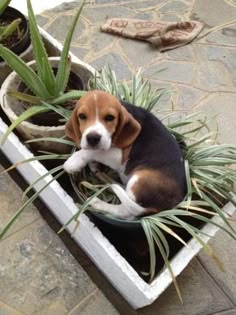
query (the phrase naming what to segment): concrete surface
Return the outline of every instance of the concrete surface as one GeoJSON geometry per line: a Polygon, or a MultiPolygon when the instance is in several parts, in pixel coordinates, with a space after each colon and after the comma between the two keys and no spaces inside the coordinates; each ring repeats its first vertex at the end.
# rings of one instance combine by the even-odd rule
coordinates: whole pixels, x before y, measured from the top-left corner
{"type": "MultiPolygon", "coordinates": [[[[208,29],[236,19],[236,0],[231,0],[117,0],[90,0],[85,7],[79,24],[74,36],[71,50],[82,60],[91,64],[98,69],[108,63],[116,72],[120,79],[128,79],[142,66],[145,78],[149,78],[155,87],[165,86],[173,92],[160,102],[160,108],[167,111],[173,108],[181,115],[201,110],[211,116],[218,114],[219,138],[222,142],[236,143],[236,24],[214,31],[206,37],[200,38],[208,29]],[[159,52],[147,43],[121,38],[100,32],[98,27],[110,17],[130,17],[171,21],[194,19],[205,22],[206,26],[200,37],[189,45],[163,53],[159,52]],[[167,70],[157,74],[158,70],[163,68],[167,70]]],[[[178,278],[184,302],[180,304],[173,286],[167,289],[161,297],[151,305],[138,311],[133,311],[82,253],[77,249],[71,250],[79,263],[73,258],[60,240],[41,218],[33,206],[19,221],[12,231],[0,245],[0,315],[7,314],[71,314],[75,315],[86,314],[117,314],[115,310],[82,269],[80,264],[122,315],[138,314],[147,315],[157,314],[164,315],[197,315],[218,314],[231,315],[236,314],[236,251],[235,242],[221,232],[211,241],[212,247],[223,263],[226,272],[222,273],[212,261],[202,252],[178,278]]],[[[72,1],[40,14],[38,18],[39,24],[58,40],[63,41],[64,35],[74,13],[81,1],[72,1]]],[[[0,198],[1,206],[0,227],[4,224],[11,213],[20,202],[20,192],[7,174],[4,179],[0,178],[0,198]]],[[[66,242],[69,249],[71,242],[66,242]]]]}

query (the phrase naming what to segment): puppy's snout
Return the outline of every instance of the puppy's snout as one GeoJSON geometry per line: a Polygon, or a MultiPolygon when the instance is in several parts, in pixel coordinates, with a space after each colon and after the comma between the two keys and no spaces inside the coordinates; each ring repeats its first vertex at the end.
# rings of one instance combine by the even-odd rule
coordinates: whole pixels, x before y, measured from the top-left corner
{"type": "Polygon", "coordinates": [[[95,147],[100,141],[101,137],[102,136],[97,133],[90,133],[86,136],[87,142],[91,147],[95,147]]]}

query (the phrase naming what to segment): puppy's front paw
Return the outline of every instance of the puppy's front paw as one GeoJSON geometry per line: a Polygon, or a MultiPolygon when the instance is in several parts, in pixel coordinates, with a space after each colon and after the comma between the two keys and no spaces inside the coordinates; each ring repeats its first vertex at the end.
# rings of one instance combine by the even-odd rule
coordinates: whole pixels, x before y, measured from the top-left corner
{"type": "Polygon", "coordinates": [[[105,209],[103,209],[104,205],[104,202],[97,197],[93,197],[90,201],[89,204],[91,207],[97,210],[101,210],[101,211],[105,209]]]}
{"type": "Polygon", "coordinates": [[[70,159],[69,158],[64,164],[63,167],[66,172],[70,174],[73,174],[80,171],[82,169],[78,168],[78,165],[72,162],[74,161],[70,161],[70,159]]]}
{"type": "Polygon", "coordinates": [[[70,174],[72,174],[81,171],[82,168],[86,166],[87,163],[85,159],[84,158],[83,154],[81,151],[77,151],[79,152],[75,152],[64,164],[63,167],[66,172],[70,174]]]}

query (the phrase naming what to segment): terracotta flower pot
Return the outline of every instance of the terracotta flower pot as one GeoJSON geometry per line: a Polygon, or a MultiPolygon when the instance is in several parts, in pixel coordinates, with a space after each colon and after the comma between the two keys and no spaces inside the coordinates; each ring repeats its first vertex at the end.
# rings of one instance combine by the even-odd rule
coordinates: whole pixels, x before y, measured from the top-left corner
{"type": "MultiPolygon", "coordinates": [[[[3,84],[1,89],[0,96],[0,100],[1,106],[3,110],[11,122],[15,121],[18,117],[25,109],[24,104],[20,101],[13,97],[8,95],[8,91],[18,91],[22,85],[22,81],[16,73],[17,72],[12,72],[6,79],[3,84]]],[[[17,130],[23,138],[27,140],[36,138],[47,137],[53,137],[60,138],[65,135],[65,125],[53,126],[44,126],[32,123],[32,121],[25,121],[17,126],[17,130]]],[[[80,82],[82,82],[83,88],[86,91],[89,79],[92,75],[92,68],[81,63],[81,64],[72,62],[71,71],[73,74],[80,78],[80,82]]],[[[62,153],[69,152],[72,148],[66,145],[54,142],[41,141],[35,144],[35,148],[39,150],[43,150],[62,153]]],[[[57,67],[59,61],[59,57],[49,57],[53,67],[57,67]]],[[[33,69],[35,66],[35,60],[28,63],[33,69]]],[[[81,86],[76,88],[81,89],[81,86]]]]}

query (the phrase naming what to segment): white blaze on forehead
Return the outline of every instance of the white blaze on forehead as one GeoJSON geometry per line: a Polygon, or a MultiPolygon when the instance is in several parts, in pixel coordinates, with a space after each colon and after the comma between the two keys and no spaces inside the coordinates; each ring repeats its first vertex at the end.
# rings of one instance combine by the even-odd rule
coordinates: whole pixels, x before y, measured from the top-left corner
{"type": "Polygon", "coordinates": [[[96,92],[93,93],[94,101],[97,102],[97,96],[96,92]]]}
{"type": "MultiPolygon", "coordinates": [[[[108,150],[111,146],[111,142],[112,142],[111,138],[111,134],[106,128],[99,120],[99,115],[98,108],[96,105],[95,110],[95,122],[87,128],[84,132],[82,136],[81,143],[81,148],[85,149],[89,148],[89,145],[87,141],[87,135],[90,133],[96,133],[100,135],[101,137],[101,139],[98,145],[98,149],[104,150],[108,150]]],[[[97,97],[95,93],[94,95],[97,97]]]]}

